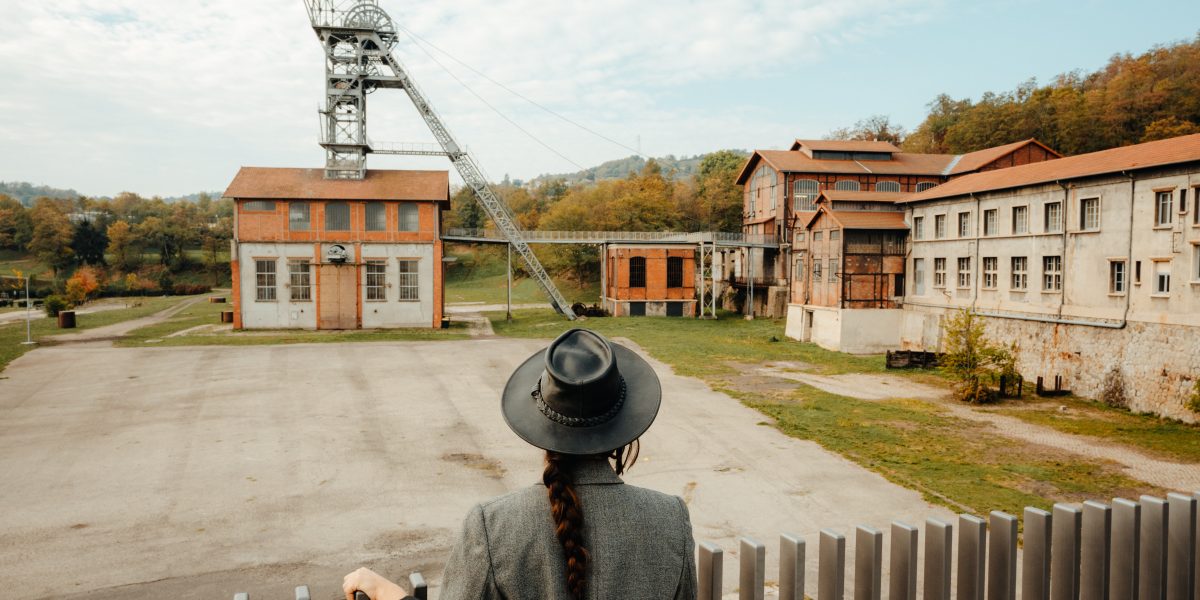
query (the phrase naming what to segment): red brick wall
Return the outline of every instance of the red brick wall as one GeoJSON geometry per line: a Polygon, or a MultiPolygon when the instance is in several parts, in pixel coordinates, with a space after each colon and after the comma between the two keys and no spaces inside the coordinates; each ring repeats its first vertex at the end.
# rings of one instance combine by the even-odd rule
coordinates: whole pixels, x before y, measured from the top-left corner
{"type": "Polygon", "coordinates": [[[605,293],[606,297],[618,300],[689,300],[695,298],[695,248],[689,247],[676,249],[660,248],[644,248],[621,246],[609,246],[606,259],[608,267],[605,293]],[[646,286],[642,288],[629,288],[629,259],[636,256],[646,257],[646,286]],[[683,287],[667,287],[667,257],[680,257],[683,261],[683,287]]]}
{"type": "Polygon", "coordinates": [[[987,171],[1040,162],[1057,158],[1038,145],[1030,143],[992,161],[979,168],[979,171],[987,171]]]}
{"type": "Polygon", "coordinates": [[[431,242],[439,239],[437,220],[438,204],[431,202],[419,202],[419,232],[398,232],[399,209],[397,201],[385,201],[387,222],[386,231],[365,231],[365,201],[349,201],[351,216],[351,231],[324,232],[325,214],[325,201],[310,201],[310,229],[306,231],[289,231],[288,201],[276,201],[274,211],[247,211],[243,209],[244,201],[238,199],[236,203],[237,217],[237,236],[239,241],[250,242],[279,241],[306,242],[431,242]]]}

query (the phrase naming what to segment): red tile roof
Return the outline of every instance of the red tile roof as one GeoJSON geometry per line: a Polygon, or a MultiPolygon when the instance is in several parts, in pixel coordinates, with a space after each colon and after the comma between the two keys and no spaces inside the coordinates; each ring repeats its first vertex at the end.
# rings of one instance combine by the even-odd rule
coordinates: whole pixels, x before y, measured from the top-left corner
{"type": "Polygon", "coordinates": [[[324,169],[242,167],[224,193],[225,197],[241,199],[315,199],[338,200],[399,200],[438,201],[449,205],[449,180],[447,171],[389,170],[368,170],[363,180],[324,179],[324,169]]]}
{"type": "Polygon", "coordinates": [[[806,228],[812,224],[822,212],[826,213],[844,229],[862,230],[873,229],[896,230],[906,230],[910,228],[905,221],[903,212],[895,211],[867,211],[833,210],[823,205],[804,222],[806,228]]]}
{"type": "Polygon", "coordinates": [[[883,141],[837,140],[806,140],[796,139],[791,148],[793,151],[801,149],[823,151],[854,152],[881,152],[894,153],[901,152],[899,148],[889,142],[883,141]]]}
{"type": "Polygon", "coordinates": [[[972,172],[1027,145],[1036,145],[1055,157],[1061,157],[1062,155],[1033,138],[1030,139],[968,153],[959,156],[958,160],[950,167],[949,175],[955,175],[972,172]]]}
{"type": "Polygon", "coordinates": [[[915,202],[1073,179],[1187,162],[1200,161],[1200,134],[1184,136],[1041,162],[966,175],[913,195],[900,202],[915,202]]]}

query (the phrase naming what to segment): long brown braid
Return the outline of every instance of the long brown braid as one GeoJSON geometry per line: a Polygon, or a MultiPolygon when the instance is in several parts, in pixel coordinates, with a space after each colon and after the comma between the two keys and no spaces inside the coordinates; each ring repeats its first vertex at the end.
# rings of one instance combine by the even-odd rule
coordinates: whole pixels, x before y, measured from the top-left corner
{"type": "MultiPolygon", "coordinates": [[[[543,482],[547,489],[556,536],[562,546],[566,569],[567,590],[575,600],[584,600],[587,570],[590,556],[584,544],[583,533],[583,512],[582,505],[571,480],[570,469],[573,462],[582,458],[547,451],[545,459],[546,465],[543,475],[543,482]]],[[[629,444],[602,456],[613,461],[613,468],[618,475],[622,474],[636,462],[640,445],[635,439],[629,444]]]]}

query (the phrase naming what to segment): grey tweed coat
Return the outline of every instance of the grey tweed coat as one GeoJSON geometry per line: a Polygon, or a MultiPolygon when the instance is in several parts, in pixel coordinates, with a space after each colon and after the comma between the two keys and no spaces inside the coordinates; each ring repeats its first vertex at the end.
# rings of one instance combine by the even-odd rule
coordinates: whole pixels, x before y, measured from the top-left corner
{"type": "MultiPolygon", "coordinates": [[[[586,593],[587,600],[626,599],[694,599],[696,582],[693,539],[688,510],[680,498],[623,483],[606,461],[591,460],[580,463],[572,475],[584,516],[584,544],[590,554],[586,593]]],[[[570,600],[565,583],[565,566],[561,547],[555,535],[545,486],[538,484],[479,504],[470,511],[445,567],[441,600],[507,599],[512,600],[570,600]]]]}

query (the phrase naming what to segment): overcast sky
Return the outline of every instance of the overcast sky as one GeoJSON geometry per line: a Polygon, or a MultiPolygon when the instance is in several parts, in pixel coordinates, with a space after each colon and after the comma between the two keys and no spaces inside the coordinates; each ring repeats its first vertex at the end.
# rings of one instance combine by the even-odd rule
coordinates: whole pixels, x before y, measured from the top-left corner
{"type": "MultiPolygon", "coordinates": [[[[1062,71],[1099,68],[1115,52],[1142,52],[1156,44],[1194,38],[1200,25],[1200,2],[1040,2],[1029,0],[972,3],[935,0],[692,0],[556,2],[525,0],[458,0],[454,2],[380,1],[395,21],[475,69],[566,116],[648,155],[689,155],[724,148],[777,148],[881,112],[912,129],[924,116],[926,103],[939,93],[975,99],[986,90],[1007,90],[1031,76],[1043,81],[1062,71]]],[[[0,181],[23,180],[102,196],[130,190],[151,196],[224,189],[240,165],[322,167],[316,109],[322,101],[323,59],[301,0],[0,0],[0,181]]],[[[451,129],[492,177],[529,178],[545,172],[566,172],[632,153],[578,129],[505,92],[432,49],[426,49],[498,109],[570,160],[543,148],[481,103],[404,36],[396,51],[451,129]]],[[[432,141],[402,91],[379,91],[369,97],[369,133],[374,140],[432,141]]],[[[374,168],[448,168],[445,160],[381,156],[368,159],[374,168]]]]}

